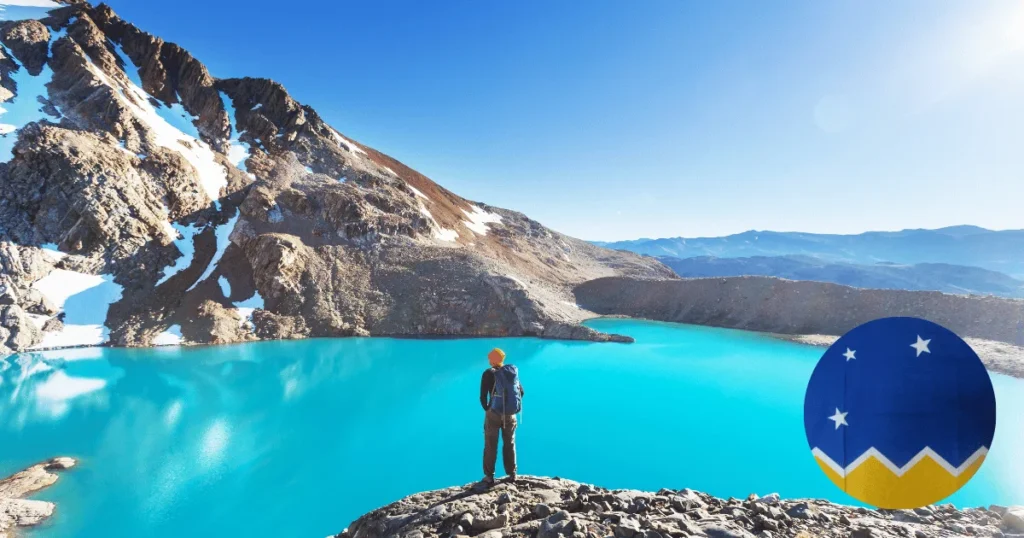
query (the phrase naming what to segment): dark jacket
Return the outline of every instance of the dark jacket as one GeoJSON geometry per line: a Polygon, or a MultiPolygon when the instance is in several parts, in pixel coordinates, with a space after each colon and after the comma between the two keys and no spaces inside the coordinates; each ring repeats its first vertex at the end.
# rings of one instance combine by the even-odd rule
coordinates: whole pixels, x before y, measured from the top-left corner
{"type": "MultiPolygon", "coordinates": [[[[494,368],[488,368],[482,375],[480,387],[480,403],[485,411],[489,409],[489,397],[495,385],[494,368]]],[[[520,392],[521,398],[525,393],[525,391],[520,380],[520,392]]]]}

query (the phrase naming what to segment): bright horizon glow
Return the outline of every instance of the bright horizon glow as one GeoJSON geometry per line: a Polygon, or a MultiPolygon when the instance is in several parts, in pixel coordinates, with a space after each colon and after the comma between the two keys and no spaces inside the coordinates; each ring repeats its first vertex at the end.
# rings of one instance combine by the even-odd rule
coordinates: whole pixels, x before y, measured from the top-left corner
{"type": "Polygon", "coordinates": [[[982,2],[911,0],[899,3],[815,2],[725,4],[658,0],[627,6],[607,0],[582,4],[441,2],[327,3],[297,0],[282,18],[280,4],[256,0],[178,1],[172,9],[143,0],[110,0],[116,12],[143,29],[188,49],[218,77],[261,76],[279,80],[297,100],[312,107],[344,136],[392,155],[465,198],[521,212],[560,232],[590,240],[717,236],[752,230],[852,233],[971,224],[991,229],[1020,229],[1024,184],[1024,2],[1005,0],[982,2]],[[194,24],[197,13],[220,24],[194,24]]]}

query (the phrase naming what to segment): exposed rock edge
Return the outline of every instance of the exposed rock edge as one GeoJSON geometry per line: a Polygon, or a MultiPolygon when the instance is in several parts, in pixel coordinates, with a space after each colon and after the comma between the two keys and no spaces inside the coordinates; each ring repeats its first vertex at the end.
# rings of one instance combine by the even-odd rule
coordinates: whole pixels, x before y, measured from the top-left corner
{"type": "Polygon", "coordinates": [[[774,493],[762,497],[752,494],[746,499],[721,499],[689,489],[675,490],[663,489],[656,493],[628,490],[610,490],[563,479],[527,476],[513,484],[501,483],[489,489],[475,484],[415,494],[363,515],[335,538],[360,538],[454,536],[553,538],[557,537],[676,538],[703,536],[714,538],[834,537],[871,538],[905,537],[926,538],[969,536],[1017,536],[1024,532],[1024,507],[1001,507],[957,509],[951,505],[929,506],[912,510],[878,510],[840,505],[821,500],[784,500],[774,493]]]}
{"type": "Polygon", "coordinates": [[[24,499],[24,497],[49,486],[56,482],[58,478],[56,472],[72,468],[77,462],[71,457],[58,457],[32,466],[0,481],[0,538],[8,538],[17,528],[37,525],[52,515],[55,506],[52,502],[24,499]]]}

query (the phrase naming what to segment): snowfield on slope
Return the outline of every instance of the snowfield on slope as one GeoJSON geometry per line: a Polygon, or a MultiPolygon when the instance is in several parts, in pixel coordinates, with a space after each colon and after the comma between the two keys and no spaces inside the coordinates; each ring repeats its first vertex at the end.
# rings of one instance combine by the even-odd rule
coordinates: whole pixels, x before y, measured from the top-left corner
{"type": "MultiPolygon", "coordinates": [[[[122,295],[122,287],[114,282],[110,275],[93,275],[62,269],[55,269],[44,277],[33,283],[32,287],[40,292],[59,309],[63,311],[63,326],[61,330],[44,332],[43,341],[30,349],[100,345],[108,341],[109,331],[105,324],[107,312],[110,305],[120,300],[122,295]]],[[[40,320],[33,320],[38,324],[40,320]]]]}
{"type": "Polygon", "coordinates": [[[472,212],[462,210],[470,220],[464,221],[464,225],[472,231],[480,235],[486,235],[488,230],[488,224],[501,222],[502,217],[494,213],[490,213],[475,205],[471,205],[472,212]]]}
{"type": "Polygon", "coordinates": [[[137,69],[119,45],[114,45],[115,51],[124,64],[124,72],[130,81],[126,84],[113,81],[90,61],[87,65],[91,72],[107,85],[118,90],[121,97],[129,109],[148,129],[157,145],[179,153],[196,169],[202,186],[206,194],[219,210],[220,191],[227,185],[227,169],[216,161],[214,153],[208,144],[197,138],[198,132],[179,103],[168,108],[161,104],[158,111],[150,101],[151,96],[142,89],[137,69]],[[184,133],[181,128],[187,129],[191,134],[184,133]]]}

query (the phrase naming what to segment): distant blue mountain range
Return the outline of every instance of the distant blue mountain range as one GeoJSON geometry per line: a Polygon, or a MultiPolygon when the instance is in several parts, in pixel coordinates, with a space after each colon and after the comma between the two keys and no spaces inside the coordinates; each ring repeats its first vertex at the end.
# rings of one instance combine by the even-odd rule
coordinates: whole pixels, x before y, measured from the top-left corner
{"type": "Polygon", "coordinates": [[[1024,230],[994,231],[974,226],[956,226],[933,230],[905,230],[897,232],[871,232],[855,235],[836,235],[789,232],[754,231],[717,238],[670,238],[594,243],[602,246],[656,257],[682,277],[769,276],[799,280],[830,282],[862,288],[924,290],[1024,298],[1024,230]]]}
{"type": "Polygon", "coordinates": [[[604,247],[660,257],[688,258],[701,257],[729,258],[801,256],[820,261],[872,266],[882,263],[905,265],[924,264],[945,264],[983,268],[1024,280],[1024,230],[993,231],[975,226],[964,225],[931,230],[911,229],[894,232],[870,232],[854,235],[838,235],[792,232],[750,231],[723,237],[642,239],[613,242],[594,242],[604,247]]]}
{"type": "Polygon", "coordinates": [[[871,265],[824,261],[814,258],[799,256],[720,258],[702,256],[693,258],[657,257],[682,277],[718,277],[751,275],[756,276],[771,276],[790,279],[829,282],[861,288],[916,290],[931,290],[959,294],[994,295],[1012,298],[1024,298],[1024,280],[1018,280],[1002,273],[981,268],[960,265],[927,263],[911,265],[901,265],[886,263],[871,265]]]}

